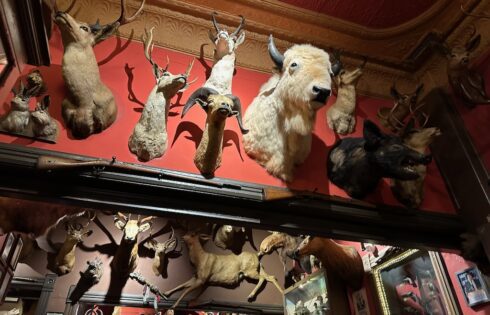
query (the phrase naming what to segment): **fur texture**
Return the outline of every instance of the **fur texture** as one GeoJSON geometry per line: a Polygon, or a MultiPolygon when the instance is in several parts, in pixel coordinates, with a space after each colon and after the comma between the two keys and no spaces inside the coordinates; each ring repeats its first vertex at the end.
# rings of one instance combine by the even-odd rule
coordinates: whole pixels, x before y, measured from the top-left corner
{"type": "Polygon", "coordinates": [[[356,198],[363,198],[369,193],[375,190],[380,180],[384,177],[395,178],[403,180],[412,180],[417,179],[419,175],[413,166],[420,164],[428,164],[431,160],[430,156],[411,149],[403,143],[399,137],[383,134],[375,124],[368,120],[364,124],[364,138],[345,138],[337,142],[329,153],[327,164],[328,178],[336,185],[346,191],[349,196],[356,198]]]}
{"type": "Polygon", "coordinates": [[[307,44],[293,46],[285,52],[283,67],[280,72],[273,75],[261,88],[259,94],[248,107],[244,117],[244,126],[251,131],[243,137],[244,147],[246,152],[273,175],[285,181],[292,181],[294,166],[303,162],[309,154],[311,145],[313,129],[317,110],[326,103],[326,98],[318,99],[315,91],[320,88],[329,93],[331,89],[331,67],[329,56],[325,51],[307,44]]]}
{"type": "MultiPolygon", "coordinates": [[[[392,191],[397,200],[406,206],[412,208],[419,208],[424,198],[424,181],[425,179],[427,166],[422,164],[414,166],[414,167],[419,176],[416,180],[405,180],[405,181],[394,179],[392,183],[392,191]]],[[[404,144],[410,148],[422,154],[424,154],[429,146],[438,135],[442,134],[438,128],[424,128],[426,129],[416,130],[403,137],[404,144]]]]}
{"type": "Polygon", "coordinates": [[[327,110],[327,121],[328,125],[335,133],[343,135],[349,134],[353,132],[356,124],[355,114],[356,104],[356,85],[362,74],[361,66],[353,71],[348,71],[342,70],[338,76],[335,79],[338,89],[337,99],[333,105],[327,110]]]}

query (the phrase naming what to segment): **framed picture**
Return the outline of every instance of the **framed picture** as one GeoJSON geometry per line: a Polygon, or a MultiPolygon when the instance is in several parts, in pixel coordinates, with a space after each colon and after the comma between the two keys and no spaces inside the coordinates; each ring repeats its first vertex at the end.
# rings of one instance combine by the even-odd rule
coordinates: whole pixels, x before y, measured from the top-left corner
{"type": "Polygon", "coordinates": [[[488,302],[490,301],[490,295],[488,285],[485,281],[477,267],[472,267],[460,272],[456,273],[462,292],[463,291],[467,304],[471,307],[488,302]]]}
{"type": "Polygon", "coordinates": [[[324,270],[320,269],[298,282],[293,286],[284,291],[284,314],[289,315],[304,315],[308,314],[323,315],[331,315],[327,289],[327,278],[324,270]]]}
{"type": "Polygon", "coordinates": [[[7,265],[8,260],[10,256],[13,245],[14,245],[15,237],[13,233],[8,233],[6,237],[6,239],[1,250],[1,254],[0,256],[1,258],[5,263],[7,265]]]}
{"type": "Polygon", "coordinates": [[[359,290],[352,293],[352,300],[354,307],[355,315],[370,315],[369,306],[365,288],[363,288],[359,290]]]}
{"type": "Polygon", "coordinates": [[[10,257],[9,266],[13,269],[11,270],[15,270],[17,265],[18,261],[23,245],[23,241],[21,237],[19,236],[16,243],[15,248],[12,255],[10,257]]]}
{"type": "Polygon", "coordinates": [[[4,275],[4,276],[0,285],[0,304],[3,303],[8,290],[8,288],[13,276],[13,274],[11,271],[5,270],[4,275]]]}
{"type": "Polygon", "coordinates": [[[439,254],[435,252],[431,252],[423,250],[412,249],[405,251],[398,255],[373,268],[373,277],[375,282],[375,286],[383,315],[406,314],[440,314],[449,315],[461,313],[453,293],[445,267],[439,254]]]}

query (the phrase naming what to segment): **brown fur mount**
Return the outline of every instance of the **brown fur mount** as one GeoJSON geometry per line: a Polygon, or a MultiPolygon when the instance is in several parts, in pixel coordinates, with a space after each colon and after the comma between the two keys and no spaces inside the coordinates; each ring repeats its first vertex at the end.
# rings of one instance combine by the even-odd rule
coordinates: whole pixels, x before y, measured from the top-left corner
{"type": "Polygon", "coordinates": [[[86,138],[94,133],[99,133],[106,129],[115,121],[117,114],[117,107],[112,93],[109,89],[101,80],[98,66],[93,47],[113,34],[119,27],[132,21],[142,12],[145,0],[143,0],[141,6],[132,17],[126,17],[126,7],[125,0],[121,0],[121,15],[118,20],[106,25],[95,24],[91,25],[76,20],[66,12],[57,11],[54,18],[61,32],[64,49],[64,54],[62,60],[62,73],[68,92],[68,97],[63,100],[62,107],[63,118],[75,138],[86,138]]]}

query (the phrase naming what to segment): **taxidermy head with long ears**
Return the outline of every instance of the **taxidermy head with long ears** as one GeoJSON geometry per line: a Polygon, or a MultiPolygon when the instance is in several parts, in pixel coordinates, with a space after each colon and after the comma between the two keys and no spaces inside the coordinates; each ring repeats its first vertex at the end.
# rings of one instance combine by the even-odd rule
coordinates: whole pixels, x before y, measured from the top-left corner
{"type": "Polygon", "coordinates": [[[116,21],[103,25],[98,22],[94,24],[90,24],[74,19],[70,14],[58,10],[55,0],[53,4],[55,14],[53,18],[61,32],[64,49],[62,64],[62,73],[68,92],[68,97],[62,102],[62,112],[64,120],[75,138],[86,138],[92,134],[101,132],[107,128],[115,121],[117,114],[117,107],[112,93],[109,89],[101,80],[97,61],[92,47],[108,38],[122,25],[132,22],[141,14],[145,1],[143,0],[139,8],[132,17],[126,17],[126,0],[121,0],[121,15],[116,21]]]}
{"type": "Polygon", "coordinates": [[[215,45],[214,57],[215,61],[220,60],[223,56],[228,55],[233,53],[240,44],[242,44],[245,38],[245,32],[241,32],[245,24],[245,18],[240,15],[241,21],[238,27],[234,32],[230,33],[225,29],[220,27],[216,20],[217,13],[213,12],[212,16],[212,20],[214,28],[216,33],[214,34],[209,30],[209,37],[215,45]]]}

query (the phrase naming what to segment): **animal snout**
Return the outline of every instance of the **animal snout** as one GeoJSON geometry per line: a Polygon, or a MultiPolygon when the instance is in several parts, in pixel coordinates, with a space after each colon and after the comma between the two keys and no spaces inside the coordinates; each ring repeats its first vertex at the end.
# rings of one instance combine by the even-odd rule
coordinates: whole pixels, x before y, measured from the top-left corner
{"type": "Polygon", "coordinates": [[[224,103],[221,103],[219,108],[218,110],[220,114],[226,115],[230,115],[231,113],[231,112],[230,108],[228,104],[223,102],[224,103]]]}
{"type": "Polygon", "coordinates": [[[327,100],[331,93],[331,90],[326,88],[320,87],[319,87],[315,85],[312,89],[313,95],[315,96],[313,100],[322,103],[326,103],[327,100]]]}
{"type": "Polygon", "coordinates": [[[426,165],[430,163],[432,160],[432,156],[429,154],[422,158],[422,163],[426,165]]]}

